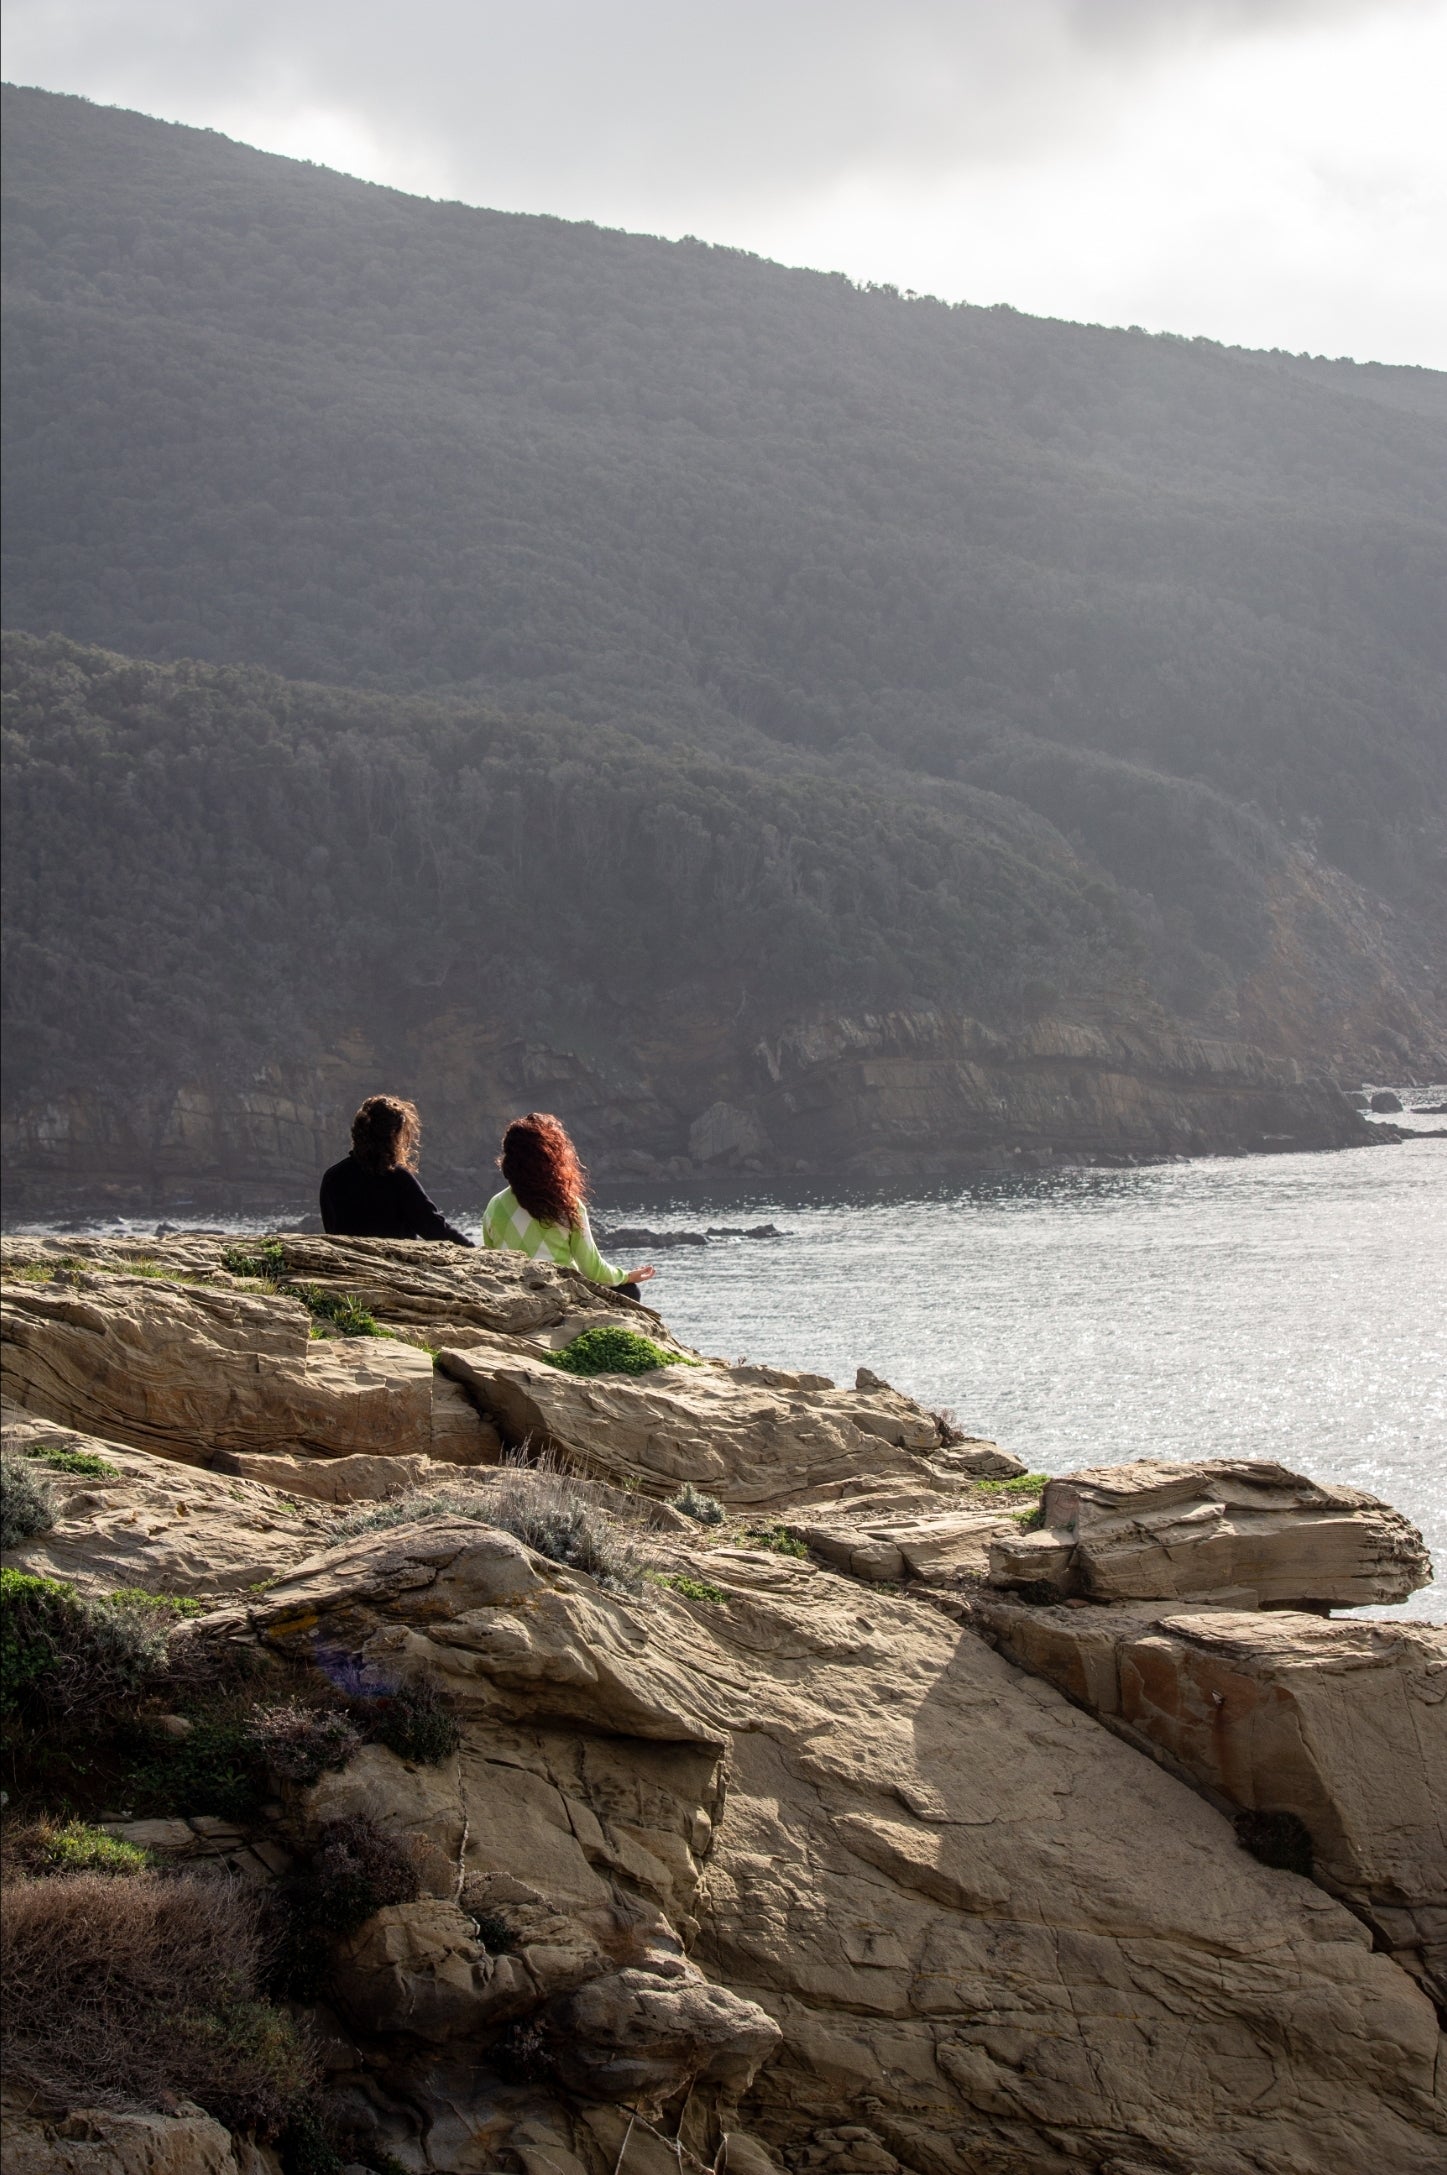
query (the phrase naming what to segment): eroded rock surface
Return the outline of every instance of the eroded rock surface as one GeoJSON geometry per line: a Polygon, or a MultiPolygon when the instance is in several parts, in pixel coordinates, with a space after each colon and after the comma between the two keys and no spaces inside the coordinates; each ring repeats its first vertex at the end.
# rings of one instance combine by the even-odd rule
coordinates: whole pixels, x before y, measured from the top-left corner
{"type": "Polygon", "coordinates": [[[406,1452],[466,1465],[495,1460],[501,1450],[497,1433],[449,1378],[436,1374],[429,1353],[393,1337],[314,1338],[308,1308],[295,1296],[101,1269],[76,1269],[61,1282],[6,1281],[3,1299],[3,1385],[5,1398],[45,1418],[198,1466],[274,1452],[330,1459],[406,1452]]]}
{"type": "Polygon", "coordinates": [[[1393,1953],[1424,1977],[1447,2010],[1447,1628],[1414,1622],[1329,1621],[1280,1611],[1264,1618],[1226,1610],[1164,1615],[1145,1609],[1035,1609],[995,1601],[977,1610],[1000,1649],[1136,1740],[1165,1754],[1191,1779],[1239,1812],[1293,1815],[1306,1829],[1316,1878],[1359,1909],[1393,1953]]]}
{"type": "Polygon", "coordinates": [[[311,1505],[266,1484],[178,1466],[174,1460],[76,1432],[6,1406],[2,1440],[7,1451],[77,1453],[104,1461],[101,1474],[65,1472],[36,1461],[55,1498],[55,1526],[5,1554],[6,1565],[73,1583],[80,1591],[107,1592],[124,1588],[201,1597],[220,1597],[276,1576],[326,1543],[334,1521],[311,1505]]]}
{"type": "Polygon", "coordinates": [[[1246,1608],[1355,1606],[1400,1602],[1431,1578],[1431,1566],[1419,1534],[1403,1516],[1361,1490],[1321,1486],[1268,1461],[1216,1460],[1180,1465],[1145,1460],[1051,1479],[1043,1492],[1041,1529],[999,1542],[991,1551],[993,1584],[1111,1600],[1205,1598],[1246,1608]]]}
{"type": "MultiPolygon", "coordinates": [[[[418,1346],[386,1380],[396,1426],[357,1443],[292,1435],[311,1358],[354,1366],[310,1336],[302,1302],[236,1281],[217,1241],[185,1241],[195,1284],[170,1285],[106,1259],[15,1290],[13,1368],[33,1440],[45,1397],[85,1399],[87,1433],[127,1474],[70,1505],[36,1562],[84,1582],[198,1592],[219,1604],[173,1637],[244,1664],[244,1682],[366,1699],[419,1681],[442,1695],[460,1738],[429,1766],[374,1739],[314,1784],[288,1783],[255,1832],[194,1816],[151,1823],[156,1853],[265,1881],[360,1815],[405,1849],[420,1891],[337,1937],[311,2022],[336,2103],[412,2174],[679,2175],[674,2138],[705,2167],[792,2175],[1434,2175],[1447,2158],[1440,2033],[1418,1973],[1426,1968],[1442,1668],[1421,1630],[1255,1611],[1262,1601],[1396,1598],[1426,1574],[1419,1542],[1383,1505],[1261,1466],[1133,1467],[1050,1482],[1041,1534],[1021,1533],[1019,1495],[980,1491],[1020,1462],[952,1432],[873,1378],[847,1390],[779,1370],[676,1365],[647,1377],[579,1379],[545,1365],[541,1350],[617,1313],[615,1301],[508,1257],[466,1257],[451,1295],[441,1250],[286,1241],[288,1273],[363,1300],[387,1324],[444,1344],[445,1378],[418,1346]],[[601,1576],[562,1563],[497,1525],[509,1473],[439,1464],[430,1383],[443,1379],[481,1420],[595,1478],[567,1485],[625,1541],[601,1576]],[[1248,1855],[1232,1823],[1237,1806],[1280,1810],[1291,1788],[1336,1893],[1248,1855]],[[123,1485],[205,1538],[221,1572],[171,1554],[140,1575],[125,1552],[123,1485]],[[343,1496],[447,1478],[445,1500],[413,1496],[347,1524],[300,1485],[326,1466],[343,1496]],[[1070,1590],[1073,1609],[979,1595],[987,1553],[1034,1598],[1070,1590]],[[183,1371],[212,1463],[178,1465],[179,1401],[183,1371]],[[710,1530],[663,1502],[686,1480],[732,1509],[710,1530]],[[271,1412],[261,1444],[224,1440],[224,1418],[271,1412]],[[166,1437],[160,1452],[113,1446],[145,1422],[166,1437]],[[144,1373],[146,1337],[188,1365],[144,1373]],[[266,1458],[295,1485],[278,1491],[251,1477],[266,1458]],[[1397,1909],[1402,1963],[1380,1945],[1397,1909]],[[250,1579],[258,1536],[277,1557],[250,1579]]],[[[546,1520],[519,1529],[562,1550],[546,1520]]]]}
{"type": "Polygon", "coordinates": [[[990,1444],[951,1445],[936,1418],[888,1388],[840,1390],[818,1378],[765,1368],[679,1365],[640,1377],[577,1377],[495,1344],[439,1352],[438,1366],[466,1383],[481,1407],[496,1415],[506,1439],[552,1450],[589,1473],[667,1497],[688,1480],[725,1503],[758,1510],[848,1496],[879,1486],[952,1493],[975,1471],[1025,1470],[990,1444]]]}
{"type": "MultiPolygon", "coordinates": [[[[391,1529],[326,1552],[263,1597],[191,1634],[253,1639],[292,1658],[353,1651],[368,1671],[425,1674],[446,1687],[465,1726],[461,1753],[424,1781],[377,1746],[311,1793],[314,1819],[365,1806],[413,1837],[438,1903],[382,1915],[358,1942],[354,2021],[385,2033],[405,2000],[439,2046],[520,2019],[568,2040],[571,2088],[606,2100],[608,2076],[668,2092],[669,2062],[702,2060],[699,2016],[733,2018],[739,2035],[696,2070],[696,2104],[725,2126],[766,2016],[782,2035],[742,2102],[748,2129],[783,2153],[845,2121],[903,2167],[1056,2169],[1130,2149],[1140,2166],[1224,2175],[1354,2175],[1363,2164],[1435,2169],[1447,2140],[1434,2085],[1438,2039],[1431,2003],[1340,1902],[1245,1855],[1227,1818],[972,1634],[919,1607],[795,1558],[660,1539],[660,1559],[720,1599],[667,1590],[612,1595],[496,1532],[441,1526],[391,1529]],[[623,1897],[634,1897],[694,1949],[685,1974],[637,1988],[626,1965],[559,1994],[531,1975],[530,1944],[493,1958],[469,1932],[462,1902],[474,1881],[517,1882],[552,1913],[551,1967],[574,1975],[623,1897]],[[703,1993],[697,1964],[749,2014],[703,1993]]],[[[389,2090],[424,2094],[441,2055],[408,2065],[392,2047],[389,2090]]]]}
{"type": "Polygon", "coordinates": [[[172,2113],[135,2112],[106,2108],[79,2109],[47,2118],[27,2107],[18,2095],[1,2108],[5,2175],[280,2175],[280,2162],[273,2152],[246,2138],[235,2137],[198,2107],[183,2104],[172,2113]]]}

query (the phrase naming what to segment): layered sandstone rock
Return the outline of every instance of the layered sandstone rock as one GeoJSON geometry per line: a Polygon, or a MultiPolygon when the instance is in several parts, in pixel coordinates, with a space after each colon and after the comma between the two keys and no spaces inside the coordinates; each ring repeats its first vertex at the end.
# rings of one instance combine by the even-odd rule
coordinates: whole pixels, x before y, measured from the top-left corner
{"type": "MultiPolygon", "coordinates": [[[[302,1864],[332,1822],[364,1816],[409,1851],[421,1890],[333,1943],[311,2024],[341,2111],[410,2170],[445,2175],[678,2175],[680,2151],[735,2175],[1059,2175],[1077,2166],[1118,2175],[1435,2175],[1447,2154],[1437,2019],[1415,1975],[1427,1941],[1442,1673],[1431,1639],[1412,1630],[1196,1606],[1200,1591],[1270,1600],[1394,1595],[1426,1575],[1419,1543],[1383,1506],[1264,1467],[1130,1468],[1049,1483],[1043,1539],[1019,1532],[1017,1497],[980,1492],[978,1460],[991,1457],[876,1381],[847,1390],[779,1371],[676,1364],[649,1377],[579,1380],[546,1365],[541,1350],[616,1304],[501,1256],[461,1303],[495,1311],[444,1352],[457,1393],[568,1466],[532,1522],[508,1507],[516,1473],[421,1464],[419,1399],[400,1434],[325,1461],[423,1486],[342,1526],[330,1505],[173,1457],[182,1384],[199,1412],[296,1417],[295,1374],[279,1403],[248,1388],[244,1357],[301,1369],[291,1302],[196,1261],[197,1285],[164,1286],[106,1262],[18,1288],[15,1378],[34,1404],[17,1425],[39,1441],[39,1397],[68,1382],[119,1467],[22,1558],[85,1582],[196,1591],[222,1604],[176,1631],[177,1658],[230,1657],[268,1697],[435,1687],[458,1723],[457,1748],[427,1766],[373,1741],[309,1788],[286,1782],[253,1833],[201,1815],[152,1823],[155,1850],[262,1880],[302,1864]],[[1162,1604],[1030,1606],[1003,1587],[966,1605],[992,1545],[1003,1576],[1027,1547],[1028,1589],[1173,1581],[1162,1604]],[[168,1555],[142,1576],[119,1536],[126,1490],[204,1540],[222,1573],[168,1555]],[[1315,1883],[1240,1849],[1234,1813],[1297,1809],[1318,1854],[1315,1883]],[[149,1408],[124,1364],[60,1367],[55,1354],[142,1349],[141,1323],[189,1370],[151,1368],[149,1408]],[[565,1553],[569,1502],[610,1523],[597,1575],[552,1559],[501,1522],[565,1553]],[[734,1508],[706,1531],[660,1501],[686,1479],[734,1508]],[[165,1453],[109,1448],[140,1416],[166,1436],[165,1453]],[[781,1524],[809,1539],[808,1557],[771,1548],[781,1524]],[[101,1330],[56,1314],[55,1296],[98,1313],[101,1330]],[[1393,1909],[1417,1946],[1386,1953],[1393,1909]]],[[[366,1303],[399,1317],[441,1262],[373,1255],[366,1303]]],[[[278,1432],[213,1454],[295,1475],[313,1448],[278,1432]]],[[[356,1295],[362,1256],[313,1240],[309,1274],[356,1295]]]]}
{"type": "MultiPolygon", "coordinates": [[[[328,1552],[252,1604],[189,1635],[248,1639],[292,1658],[346,1646],[367,1672],[425,1675],[447,1688],[465,1731],[460,1754],[424,1779],[377,1746],[310,1794],[313,1820],[364,1808],[413,1838],[439,1904],[374,1924],[355,1960],[372,1990],[347,1994],[386,2042],[370,2054],[399,2107],[442,2088],[443,2053],[407,2054],[380,2021],[411,1993],[443,2044],[486,2020],[569,2028],[575,2090],[617,2058],[614,2001],[661,2032],[652,2004],[599,1975],[591,2004],[483,1957],[456,1911],[476,1880],[533,1897],[554,1969],[574,1975],[623,1895],[679,1933],[715,1984],[774,2019],[782,2040],[747,2092],[745,2125],[777,2150],[854,2148],[965,2175],[989,2165],[1045,2170],[1122,2155],[1142,2167],[1230,2175],[1348,2175],[1371,2163],[1424,2173],[1441,2159],[1447,2126],[1433,2097],[1437,2034],[1429,2002],[1339,1902],[1241,1852],[1228,1819],[1061,1698],[937,1615],[794,1558],[659,1539],[656,1561],[717,1599],[646,1586],[636,1599],[546,1562],[506,1535],[440,1523],[375,1533],[328,1552]]],[[[696,2119],[727,2127],[737,2086],[699,2073],[696,2119]]],[[[574,2110],[568,2148],[595,2166],[574,2110]]],[[[755,2025],[739,2017],[738,2061],[755,2025]]]]}
{"type": "Polygon", "coordinates": [[[889,1388],[838,1390],[821,1378],[758,1367],[674,1366],[640,1377],[579,1378],[496,1342],[438,1352],[438,1367],[463,1381],[479,1405],[495,1416],[506,1440],[555,1452],[584,1471],[667,1496],[689,1481],[728,1504],[760,1510],[849,1496],[871,1486],[955,1493],[972,1469],[1024,1471],[1019,1462],[987,1444],[953,1445],[939,1420],[889,1388]]]}
{"type": "Polygon", "coordinates": [[[1400,1602],[1432,1575],[1420,1534],[1399,1513],[1362,1491],[1320,1485],[1266,1461],[1213,1460],[1181,1465],[1145,1461],[1081,1472],[1050,1481],[1043,1492],[1041,1529],[1000,1540],[990,1551],[993,1584],[1108,1600],[1208,1598],[1246,1608],[1357,1606],[1400,1602]]]}
{"type": "Polygon", "coordinates": [[[309,1310],[298,1298],[157,1276],[77,1268],[58,1282],[7,1281],[3,1299],[3,1387],[6,1398],[40,1416],[197,1466],[275,1451],[325,1458],[411,1453],[469,1465],[497,1458],[499,1437],[452,1381],[435,1373],[429,1353],[393,1338],[314,1338],[309,1310]]]}
{"type": "Polygon", "coordinates": [[[3,1425],[3,1447],[16,1455],[81,1452],[104,1463],[101,1474],[60,1471],[36,1458],[54,1497],[55,1524],[5,1556],[8,1566],[68,1581],[82,1591],[105,1592],[126,1589],[209,1598],[240,1592],[291,1567],[326,1544],[333,1520],[279,1488],[180,1466],[173,1460],[67,1429],[7,1405],[3,1425]]]}
{"type": "Polygon", "coordinates": [[[977,1615],[1001,1650],[1144,1747],[1167,1757],[1174,1768],[1238,1813],[1290,1816],[1301,1824],[1314,1876],[1361,1911],[1393,1953],[1424,1977],[1447,2009],[1447,1628],[1416,1622],[1329,1621],[1283,1612],[1263,1617],[1226,1610],[1162,1615],[1146,1608],[1030,1608],[997,1600],[977,1606],[977,1615]]]}

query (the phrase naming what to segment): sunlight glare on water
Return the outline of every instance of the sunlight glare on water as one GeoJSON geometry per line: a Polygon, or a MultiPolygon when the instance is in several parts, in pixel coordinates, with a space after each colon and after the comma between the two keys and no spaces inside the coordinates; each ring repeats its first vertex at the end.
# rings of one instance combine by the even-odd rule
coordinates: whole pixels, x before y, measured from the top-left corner
{"type": "MultiPolygon", "coordinates": [[[[1364,1487],[1391,1502],[1422,1526],[1440,1569],[1447,1568],[1447,1152],[1435,1141],[1330,1154],[1228,1159],[1122,1171],[1078,1170],[910,1198],[875,1196],[793,1205],[774,1196],[662,1209],[611,1203],[607,1220],[662,1229],[772,1220],[789,1234],[778,1241],[726,1241],[660,1253],[652,1298],[677,1333],[707,1352],[822,1372],[848,1384],[861,1363],[930,1406],[951,1408],[967,1432],[991,1436],[1037,1469],[1056,1471],[1147,1456],[1272,1458],[1324,1482],[1364,1487]]],[[[1441,1585],[1409,1602],[1405,1613],[1443,1616],[1441,1585]]]]}

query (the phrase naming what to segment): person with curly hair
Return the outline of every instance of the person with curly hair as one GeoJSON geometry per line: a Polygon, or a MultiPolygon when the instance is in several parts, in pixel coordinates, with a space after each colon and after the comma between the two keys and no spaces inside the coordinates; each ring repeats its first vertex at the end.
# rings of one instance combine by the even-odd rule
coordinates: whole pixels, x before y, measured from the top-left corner
{"type": "Polygon", "coordinates": [[[442,1240],[470,1247],[475,1243],[447,1221],[428,1196],[415,1175],[421,1124],[415,1104],[390,1095],[372,1095],[361,1104],[351,1126],[351,1153],[325,1171],[319,1192],[323,1229],[329,1235],[442,1240]]]}
{"type": "Polygon", "coordinates": [[[616,1269],[602,1257],[592,1237],[587,1211],[587,1176],[568,1133],[559,1120],[551,1114],[531,1112],[509,1124],[497,1162],[507,1186],[487,1203],[483,1220],[483,1246],[494,1249],[515,1249],[535,1258],[575,1267],[591,1281],[636,1300],[641,1297],[639,1286],[657,1273],[651,1264],[628,1270],[616,1269]]]}

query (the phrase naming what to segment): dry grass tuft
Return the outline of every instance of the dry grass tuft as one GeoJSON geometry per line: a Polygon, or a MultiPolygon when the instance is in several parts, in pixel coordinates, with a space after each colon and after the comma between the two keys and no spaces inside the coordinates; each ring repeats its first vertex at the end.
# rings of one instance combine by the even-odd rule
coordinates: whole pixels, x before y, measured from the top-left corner
{"type": "Polygon", "coordinates": [[[316,2084],[313,2058],[288,2015],[260,1997],[267,1961],[257,1898],[241,1885],[213,1877],[138,1873],[126,1880],[85,1872],[9,1883],[3,1898],[5,2063],[8,2076],[63,2104],[162,2107],[175,2098],[193,2099],[228,2126],[278,2137],[309,2098],[316,2084]]]}

